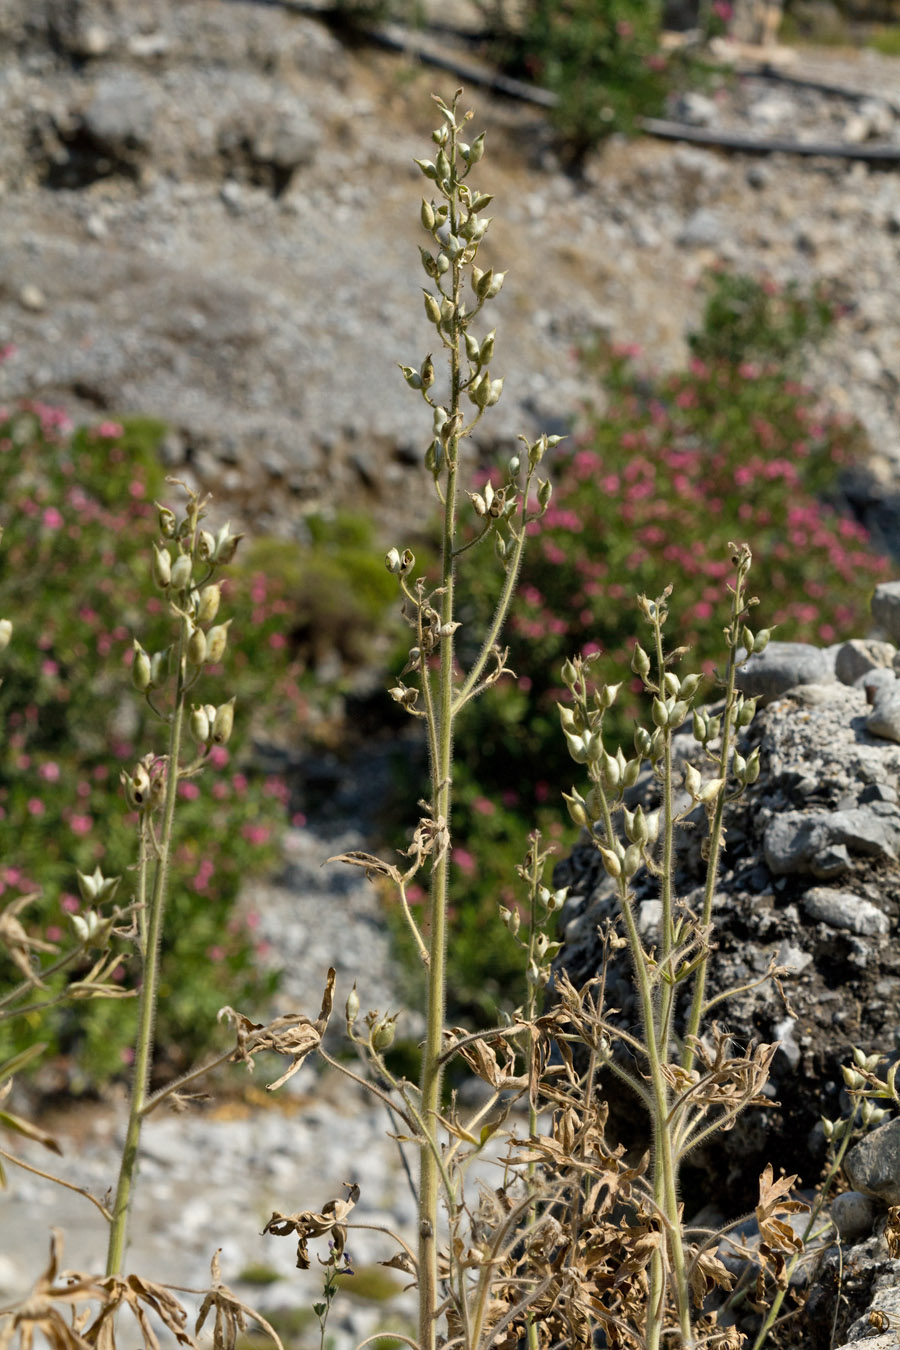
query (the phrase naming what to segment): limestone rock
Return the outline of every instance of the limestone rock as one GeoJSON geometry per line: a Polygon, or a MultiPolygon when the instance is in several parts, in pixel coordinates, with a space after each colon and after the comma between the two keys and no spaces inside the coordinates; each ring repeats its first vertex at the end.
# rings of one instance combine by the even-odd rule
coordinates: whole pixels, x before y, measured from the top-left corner
{"type": "Polygon", "coordinates": [[[900,1205],[900,1118],[887,1122],[866,1135],[847,1152],[844,1167],[854,1189],[868,1196],[876,1198],[888,1206],[900,1205]]]}
{"type": "Polygon", "coordinates": [[[795,686],[830,682],[836,679],[836,653],[830,649],[819,648],[810,644],[770,641],[765,650],[757,655],[752,655],[738,671],[737,682],[743,693],[769,699],[779,696],[795,686]]]}

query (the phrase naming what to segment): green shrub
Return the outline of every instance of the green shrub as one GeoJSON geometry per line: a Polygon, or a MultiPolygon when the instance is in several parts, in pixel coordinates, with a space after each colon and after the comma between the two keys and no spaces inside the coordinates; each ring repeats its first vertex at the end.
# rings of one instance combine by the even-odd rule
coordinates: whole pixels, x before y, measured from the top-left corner
{"type": "MultiPolygon", "coordinates": [[[[156,451],[163,426],[137,418],[72,432],[60,410],[36,403],[0,412],[0,517],[5,531],[0,566],[0,612],[15,622],[15,640],[5,653],[0,715],[4,732],[0,763],[0,904],[38,890],[29,913],[54,941],[81,906],[74,872],[122,873],[133,863],[134,832],[112,763],[129,769],[138,748],[159,740],[129,682],[133,637],[155,650],[145,619],[146,558],[164,482],[156,451]]],[[[290,792],[283,778],[256,770],[250,750],[253,737],[300,738],[314,711],[327,709],[328,692],[319,688],[315,666],[336,651],[345,670],[369,656],[394,590],[370,539],[368,525],[344,516],[333,522],[312,520],[308,547],[262,538],[238,557],[224,586],[233,618],[227,660],[238,710],[233,740],[211,752],[219,772],[205,781],[182,783],[176,851],[177,882],[172,889],[161,985],[158,1074],[176,1072],[204,1050],[222,1003],[253,1006],[272,990],[273,978],[258,969],[254,914],[239,916],[234,908],[242,882],[275,866],[290,792]]],[[[63,1060],[72,1087],[122,1072],[132,1037],[133,1005],[97,1000],[56,1009],[45,1018],[41,1035],[63,1060]]],[[[0,1053],[8,1053],[34,1036],[25,1019],[5,1029],[0,1053]]],[[[159,615],[159,646],[168,641],[163,600],[150,600],[151,612],[159,615]]],[[[127,984],[125,947],[116,978],[127,984]]],[[[15,975],[4,959],[0,979],[15,975]]]]}
{"type": "Polygon", "coordinates": [[[692,354],[703,362],[776,362],[796,368],[810,345],[815,345],[825,337],[833,322],[834,309],[821,285],[806,293],[794,282],[781,290],[773,283],[742,274],[721,270],[710,272],[707,278],[707,297],[701,329],[688,337],[692,354]]]}

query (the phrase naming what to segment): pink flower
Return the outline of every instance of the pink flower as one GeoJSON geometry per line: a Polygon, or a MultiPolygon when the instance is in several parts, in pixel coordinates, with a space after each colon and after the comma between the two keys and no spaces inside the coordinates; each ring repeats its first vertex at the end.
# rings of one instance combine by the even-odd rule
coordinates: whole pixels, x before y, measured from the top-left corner
{"type": "Polygon", "coordinates": [[[467,875],[473,875],[476,870],[476,861],[473,855],[467,850],[463,848],[457,848],[453,850],[453,860],[460,869],[467,875]]]}
{"type": "Polygon", "coordinates": [[[45,509],[42,518],[43,524],[47,527],[53,529],[57,529],[64,524],[64,520],[60,512],[54,507],[49,507],[45,509]]]}
{"type": "Polygon", "coordinates": [[[189,781],[183,781],[179,786],[178,790],[181,797],[187,800],[194,800],[198,798],[200,794],[199,786],[195,782],[189,781]]]}
{"type": "Polygon", "coordinates": [[[80,901],[74,894],[66,893],[61,896],[61,907],[69,913],[76,913],[80,908],[80,901]]]}
{"type": "Polygon", "coordinates": [[[52,761],[48,761],[41,765],[38,771],[41,778],[49,782],[57,782],[60,778],[60,770],[58,764],[52,761]]]}
{"type": "Polygon", "coordinates": [[[93,821],[92,817],[85,815],[77,815],[73,814],[69,820],[69,826],[74,833],[80,836],[89,834],[93,827],[93,821]]]}
{"type": "Polygon", "coordinates": [[[59,672],[59,666],[55,661],[48,659],[41,663],[41,673],[48,677],[55,677],[59,672]]]}
{"type": "Polygon", "coordinates": [[[45,811],[44,803],[38,798],[30,798],[27,803],[27,809],[30,815],[37,817],[42,816],[45,811]]]}
{"type": "Polygon", "coordinates": [[[108,420],[99,424],[95,430],[96,436],[105,439],[119,439],[124,433],[124,428],[120,423],[108,420]]]}
{"type": "Polygon", "coordinates": [[[483,795],[475,798],[472,804],[475,812],[480,815],[489,816],[494,814],[496,809],[495,804],[483,795]]]}

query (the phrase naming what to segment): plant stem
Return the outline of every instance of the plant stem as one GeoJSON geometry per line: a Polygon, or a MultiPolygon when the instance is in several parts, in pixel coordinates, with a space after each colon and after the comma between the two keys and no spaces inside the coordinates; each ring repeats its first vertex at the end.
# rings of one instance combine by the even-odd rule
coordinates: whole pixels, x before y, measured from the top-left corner
{"type": "MultiPolygon", "coordinates": [[[[454,605],[454,548],[457,524],[457,485],[459,438],[456,434],[447,440],[447,470],[442,541],[442,574],[440,664],[437,715],[435,733],[436,757],[431,764],[433,813],[438,834],[430,893],[426,1006],[426,1032],[421,1071],[421,1113],[426,1136],[436,1131],[441,1099],[443,1034],[446,991],[446,922],[450,853],[449,825],[451,809],[453,739],[454,605]]],[[[440,1174],[434,1140],[426,1137],[421,1146],[418,1225],[419,1339],[421,1350],[435,1350],[438,1297],[437,1232],[440,1174]]],[[[461,386],[458,319],[454,319],[454,327],[450,350],[450,393],[449,414],[452,420],[460,411],[461,386]]],[[[457,316],[460,302],[461,265],[454,261],[452,303],[457,316]]],[[[455,204],[450,201],[451,231],[455,228],[455,204]]],[[[423,683],[428,679],[423,651],[423,683]]],[[[451,164],[455,161],[455,133],[454,129],[451,164]]]]}
{"type": "MultiPolygon", "coordinates": [[[[138,1158],[141,1128],[148,1097],[160,968],[160,951],[178,782],[178,768],[184,716],[186,674],[185,647],[186,622],[181,621],[177,662],[177,683],[169,739],[163,824],[146,927],[146,936],[143,952],[143,976],[140,994],[133,1077],[128,1120],[114,1204],[106,1267],[107,1276],[122,1273],[127,1235],[127,1228],[138,1158]]],[[[139,889],[142,894],[146,886],[147,851],[142,847],[139,889]]]]}

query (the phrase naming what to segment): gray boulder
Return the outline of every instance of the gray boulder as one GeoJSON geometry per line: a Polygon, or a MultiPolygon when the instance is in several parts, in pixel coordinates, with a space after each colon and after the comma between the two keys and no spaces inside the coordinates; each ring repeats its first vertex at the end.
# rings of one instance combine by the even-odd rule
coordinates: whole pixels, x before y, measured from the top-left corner
{"type": "Polygon", "coordinates": [[[871,611],[874,621],[892,641],[900,639],[900,581],[880,583],[875,589],[871,603],[871,611]]]}
{"type": "Polygon", "coordinates": [[[796,686],[835,682],[836,678],[836,650],[831,648],[819,648],[809,644],[771,641],[762,653],[750,657],[738,672],[737,681],[739,688],[747,695],[769,699],[777,697],[796,686]]]}
{"type": "Polygon", "coordinates": [[[849,1150],[843,1166],[854,1189],[865,1195],[878,1199],[888,1206],[900,1205],[900,1117],[884,1124],[867,1134],[849,1150]]]}

